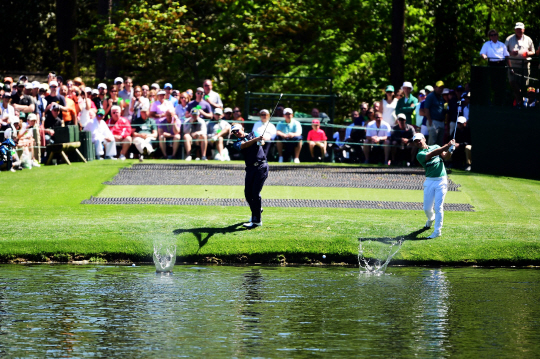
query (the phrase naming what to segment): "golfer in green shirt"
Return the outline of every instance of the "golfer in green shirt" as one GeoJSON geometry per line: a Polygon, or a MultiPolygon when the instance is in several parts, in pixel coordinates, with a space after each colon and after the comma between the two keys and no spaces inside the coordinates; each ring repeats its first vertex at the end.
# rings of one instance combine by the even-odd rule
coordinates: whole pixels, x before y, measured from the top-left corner
{"type": "Polygon", "coordinates": [[[441,231],[443,224],[443,209],[444,199],[447,192],[447,175],[443,160],[449,160],[452,154],[448,149],[455,144],[455,139],[441,147],[437,145],[428,146],[424,136],[420,133],[416,133],[413,137],[414,145],[418,147],[417,159],[422,166],[426,171],[426,179],[424,183],[424,202],[423,206],[427,217],[425,228],[430,228],[435,221],[434,232],[427,238],[431,239],[441,236],[441,231]]]}

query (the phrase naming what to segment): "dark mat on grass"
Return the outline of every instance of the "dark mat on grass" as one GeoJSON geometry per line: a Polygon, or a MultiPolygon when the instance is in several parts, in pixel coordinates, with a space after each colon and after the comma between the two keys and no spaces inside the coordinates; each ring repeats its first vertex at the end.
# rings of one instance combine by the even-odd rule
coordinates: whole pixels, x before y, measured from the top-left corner
{"type": "MultiPolygon", "coordinates": [[[[265,183],[266,186],[336,187],[423,190],[424,170],[420,168],[376,168],[354,167],[324,166],[308,166],[270,165],[270,171],[269,176],[265,183]]],[[[106,185],[233,185],[244,186],[245,166],[241,165],[183,164],[136,164],[129,168],[124,168],[106,185]]],[[[449,179],[448,191],[457,191],[460,186],[449,179]]]]}
{"type": "MultiPolygon", "coordinates": [[[[380,201],[340,200],[320,200],[286,199],[262,199],[263,207],[303,207],[326,208],[347,208],[370,209],[386,209],[409,210],[423,210],[423,204],[419,202],[402,202],[380,201]]],[[[167,205],[192,205],[223,206],[247,206],[247,202],[243,199],[221,199],[199,198],[111,198],[91,197],[90,199],[82,201],[82,204],[144,204],[167,205]]],[[[444,203],[444,211],[459,211],[474,212],[473,207],[469,204],[452,204],[444,203]]]]}

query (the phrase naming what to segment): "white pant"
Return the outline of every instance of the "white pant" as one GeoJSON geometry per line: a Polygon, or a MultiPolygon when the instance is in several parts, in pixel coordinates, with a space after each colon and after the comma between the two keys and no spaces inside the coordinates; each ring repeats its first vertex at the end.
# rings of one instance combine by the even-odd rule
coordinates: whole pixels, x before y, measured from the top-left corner
{"type": "Polygon", "coordinates": [[[157,139],[149,137],[145,139],[144,139],[140,137],[134,137],[133,139],[133,143],[136,147],[138,151],[142,154],[144,150],[144,148],[146,148],[148,153],[149,154],[153,152],[153,148],[150,142],[157,139]]]}
{"type": "Polygon", "coordinates": [[[427,177],[424,183],[424,210],[428,220],[435,220],[434,231],[436,232],[440,232],[442,228],[444,215],[443,210],[444,199],[447,192],[447,176],[434,178],[427,177]]]}
{"type": "Polygon", "coordinates": [[[115,140],[109,142],[105,140],[101,141],[102,140],[97,140],[93,141],[95,147],[96,153],[96,157],[99,157],[105,154],[105,156],[113,157],[117,155],[116,144],[115,140]],[[105,153],[104,151],[105,148],[105,153]]]}

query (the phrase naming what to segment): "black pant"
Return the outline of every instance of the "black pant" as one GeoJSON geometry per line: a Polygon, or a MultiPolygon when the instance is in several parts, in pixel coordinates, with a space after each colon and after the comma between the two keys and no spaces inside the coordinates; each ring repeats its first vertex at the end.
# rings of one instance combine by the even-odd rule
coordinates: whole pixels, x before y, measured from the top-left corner
{"type": "Polygon", "coordinates": [[[269,167],[267,163],[264,163],[258,166],[252,166],[246,167],[245,190],[245,197],[250,207],[252,215],[252,222],[256,223],[261,222],[261,198],[260,193],[264,184],[264,183],[268,176],[269,167]]]}

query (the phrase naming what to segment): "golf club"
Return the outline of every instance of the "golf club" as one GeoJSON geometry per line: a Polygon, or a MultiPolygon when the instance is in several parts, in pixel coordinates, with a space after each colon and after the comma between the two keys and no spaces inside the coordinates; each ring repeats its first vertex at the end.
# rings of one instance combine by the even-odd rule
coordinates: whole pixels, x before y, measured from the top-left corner
{"type": "MultiPolygon", "coordinates": [[[[265,133],[267,128],[270,123],[272,117],[276,110],[283,95],[283,93],[281,93],[279,98],[269,119],[262,134],[261,133],[261,138],[265,133]]],[[[260,145],[260,142],[258,142],[258,145],[260,145]]]]}
{"type": "MultiPolygon", "coordinates": [[[[451,145],[449,149],[448,148],[448,152],[453,153],[455,149],[455,145],[451,145]]],[[[453,139],[455,140],[456,133],[457,127],[457,120],[456,118],[456,122],[454,130],[453,139]]],[[[462,100],[458,101],[458,107],[457,105],[458,111],[457,117],[459,117],[459,110],[462,100]]]]}

